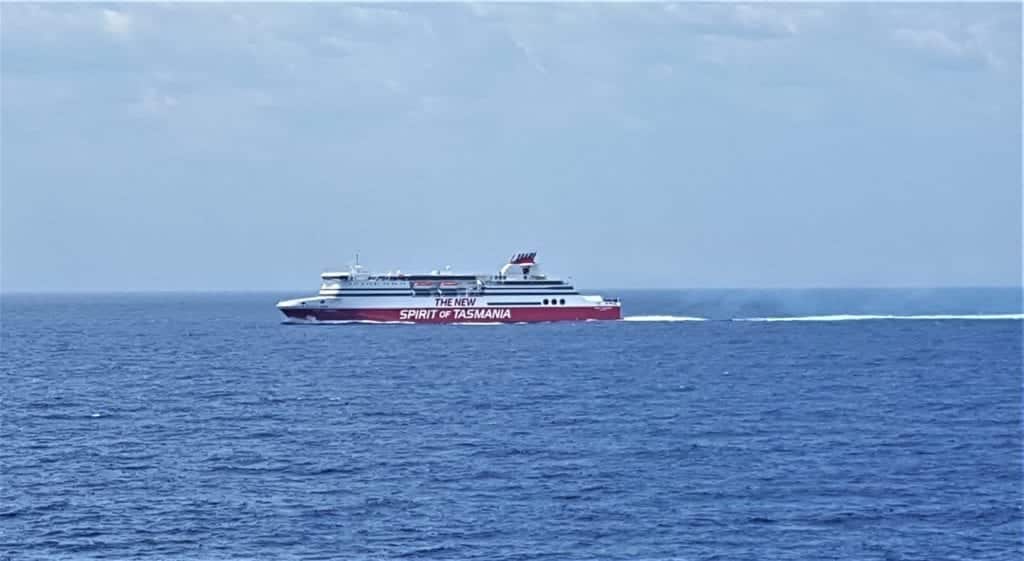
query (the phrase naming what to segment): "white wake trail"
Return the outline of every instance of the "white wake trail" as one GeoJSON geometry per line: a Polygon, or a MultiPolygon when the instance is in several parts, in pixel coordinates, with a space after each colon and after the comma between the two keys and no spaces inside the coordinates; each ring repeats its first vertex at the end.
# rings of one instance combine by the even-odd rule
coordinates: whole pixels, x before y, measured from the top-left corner
{"type": "Polygon", "coordinates": [[[804,316],[782,317],[768,317],[736,318],[732,321],[763,322],[806,322],[884,320],[1024,320],[1024,314],[941,314],[919,315],[864,315],[841,314],[837,315],[804,316]]]}

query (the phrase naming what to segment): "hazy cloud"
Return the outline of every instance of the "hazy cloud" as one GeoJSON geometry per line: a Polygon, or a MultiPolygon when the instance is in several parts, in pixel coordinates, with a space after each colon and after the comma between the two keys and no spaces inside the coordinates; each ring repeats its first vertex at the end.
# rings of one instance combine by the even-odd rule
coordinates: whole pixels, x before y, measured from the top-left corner
{"type": "Polygon", "coordinates": [[[864,284],[892,278],[905,284],[987,282],[1013,277],[1020,246],[1020,6],[801,4],[220,4],[3,4],[2,30],[3,239],[5,280],[30,287],[64,274],[73,260],[97,264],[83,283],[131,282],[139,267],[184,286],[174,263],[191,262],[216,286],[229,286],[242,273],[269,287],[297,283],[348,246],[377,252],[408,268],[453,248],[463,254],[444,257],[468,266],[507,245],[535,245],[575,274],[611,284],[864,284]],[[624,257],[621,264],[593,258],[593,246],[624,257]],[[54,239],[68,245],[67,258],[54,254],[54,239]],[[42,226],[63,223],[60,237],[42,226]]]}
{"type": "Polygon", "coordinates": [[[824,10],[819,8],[802,6],[780,6],[760,4],[670,4],[664,7],[664,12],[676,22],[699,34],[710,35],[721,35],[754,40],[783,38],[795,35],[801,31],[808,25],[822,17],[824,10]]]}
{"type": "Polygon", "coordinates": [[[108,9],[102,9],[103,29],[114,36],[126,36],[132,33],[133,27],[133,18],[127,14],[116,10],[108,9]]]}
{"type": "Polygon", "coordinates": [[[982,65],[994,63],[994,58],[981,50],[976,42],[968,37],[957,40],[938,29],[919,29],[901,28],[893,31],[892,35],[897,42],[938,62],[971,65],[982,65]]]}
{"type": "Polygon", "coordinates": [[[146,88],[137,103],[138,107],[145,113],[158,114],[163,114],[179,105],[178,99],[173,96],[161,92],[153,88],[146,88]]]}

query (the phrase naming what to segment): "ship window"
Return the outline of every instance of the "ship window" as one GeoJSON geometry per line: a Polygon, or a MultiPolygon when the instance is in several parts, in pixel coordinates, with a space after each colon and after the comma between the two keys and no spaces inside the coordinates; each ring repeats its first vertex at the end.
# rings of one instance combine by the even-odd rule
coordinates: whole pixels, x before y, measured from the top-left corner
{"type": "Polygon", "coordinates": [[[548,305],[549,303],[548,299],[544,299],[543,302],[544,305],[548,305]]]}
{"type": "Polygon", "coordinates": [[[560,305],[564,305],[565,303],[565,299],[561,299],[560,301],[560,305]]]}
{"type": "Polygon", "coordinates": [[[325,300],[320,300],[319,302],[320,304],[324,304],[325,302],[325,300]]]}

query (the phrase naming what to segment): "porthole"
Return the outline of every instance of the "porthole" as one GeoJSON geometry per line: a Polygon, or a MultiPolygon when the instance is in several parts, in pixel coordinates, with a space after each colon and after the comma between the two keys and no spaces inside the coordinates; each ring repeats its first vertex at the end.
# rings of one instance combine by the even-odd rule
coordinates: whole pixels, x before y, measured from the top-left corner
{"type": "Polygon", "coordinates": [[[549,304],[549,300],[548,299],[544,299],[543,302],[544,305],[548,305],[549,304]]]}
{"type": "Polygon", "coordinates": [[[559,303],[561,304],[559,305],[565,305],[565,299],[561,299],[559,303]]]}

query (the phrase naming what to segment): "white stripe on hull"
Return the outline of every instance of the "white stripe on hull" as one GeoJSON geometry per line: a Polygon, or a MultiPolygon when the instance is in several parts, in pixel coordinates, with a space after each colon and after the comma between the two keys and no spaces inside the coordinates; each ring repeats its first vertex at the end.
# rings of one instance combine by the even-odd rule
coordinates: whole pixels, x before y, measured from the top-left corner
{"type": "Polygon", "coordinates": [[[604,301],[601,297],[575,294],[546,295],[542,294],[518,294],[513,295],[447,296],[390,296],[386,295],[376,296],[319,296],[283,301],[278,304],[279,308],[337,309],[426,308],[485,307],[494,306],[531,307],[594,306],[604,301]]]}

